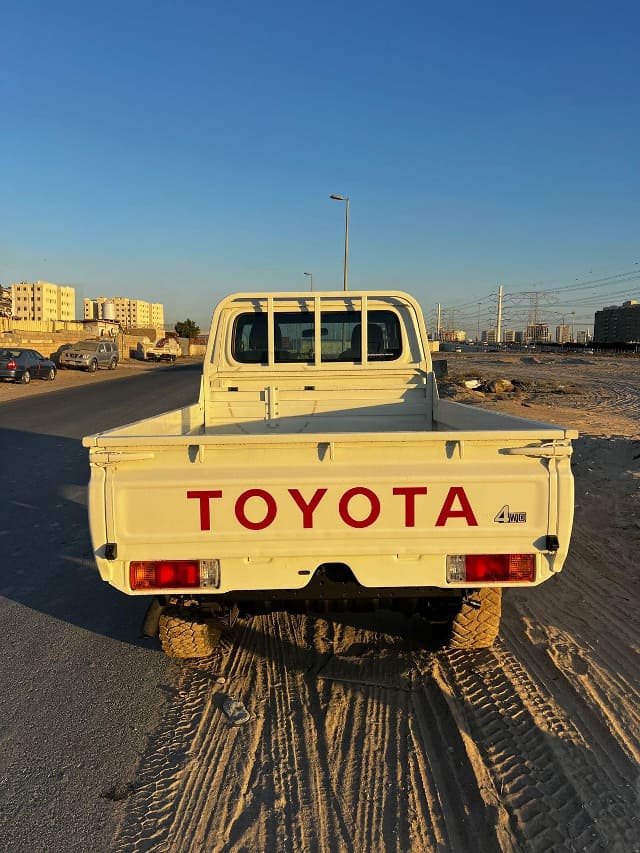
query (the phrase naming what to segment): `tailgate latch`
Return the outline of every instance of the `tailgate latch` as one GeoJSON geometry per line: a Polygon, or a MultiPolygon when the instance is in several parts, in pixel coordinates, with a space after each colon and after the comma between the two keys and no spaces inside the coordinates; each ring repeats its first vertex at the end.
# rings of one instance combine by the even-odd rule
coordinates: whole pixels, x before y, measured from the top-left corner
{"type": "Polygon", "coordinates": [[[500,452],[506,455],[516,455],[551,459],[571,456],[573,451],[571,445],[543,444],[544,445],[503,448],[500,452]]]}

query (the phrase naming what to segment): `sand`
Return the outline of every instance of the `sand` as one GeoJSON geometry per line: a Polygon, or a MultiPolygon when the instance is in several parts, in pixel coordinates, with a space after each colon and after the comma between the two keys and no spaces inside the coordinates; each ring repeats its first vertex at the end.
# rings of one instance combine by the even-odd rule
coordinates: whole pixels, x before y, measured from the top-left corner
{"type": "MultiPolygon", "coordinates": [[[[113,805],[118,825],[113,851],[220,851],[405,852],[424,851],[604,851],[626,853],[640,850],[640,562],[640,359],[540,355],[535,357],[448,354],[449,374],[461,378],[475,373],[485,380],[508,378],[525,383],[516,393],[480,394],[443,381],[442,391],[476,405],[579,429],[573,462],[576,484],[576,519],[569,556],[563,573],[535,589],[505,592],[503,626],[493,649],[468,653],[435,651],[425,644],[418,619],[393,614],[323,616],[273,614],[239,621],[210,660],[175,665],[175,691],[168,696],[160,727],[152,733],[134,778],[113,805]],[[250,712],[246,724],[233,726],[222,708],[230,697],[250,712]]],[[[96,377],[64,377],[64,383],[95,381],[96,377]]]]}

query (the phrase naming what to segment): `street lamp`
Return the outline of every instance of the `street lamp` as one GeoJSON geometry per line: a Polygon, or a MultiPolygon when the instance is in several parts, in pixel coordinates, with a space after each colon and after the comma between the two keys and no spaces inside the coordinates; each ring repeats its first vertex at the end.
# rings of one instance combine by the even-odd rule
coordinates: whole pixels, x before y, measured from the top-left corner
{"type": "Polygon", "coordinates": [[[349,228],[349,207],[350,201],[349,197],[345,197],[337,194],[331,194],[330,197],[332,199],[346,202],[345,213],[345,237],[344,260],[344,271],[343,275],[344,291],[348,291],[348,250],[349,228]]]}
{"type": "Polygon", "coordinates": [[[313,273],[309,272],[304,272],[304,275],[310,277],[310,288],[312,292],[313,290],[313,273]]]}

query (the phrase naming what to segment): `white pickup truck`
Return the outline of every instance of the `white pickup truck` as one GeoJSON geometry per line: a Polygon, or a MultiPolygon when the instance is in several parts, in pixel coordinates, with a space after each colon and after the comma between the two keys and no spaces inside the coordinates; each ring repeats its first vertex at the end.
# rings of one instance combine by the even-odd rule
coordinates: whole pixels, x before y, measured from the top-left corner
{"type": "Polygon", "coordinates": [[[174,363],[181,352],[179,343],[174,337],[165,337],[160,339],[154,344],[148,347],[144,350],[146,360],[153,361],[166,361],[174,363]]]}
{"type": "Polygon", "coordinates": [[[94,554],[102,578],[128,595],[153,596],[145,622],[145,634],[159,634],[163,650],[173,658],[206,657],[240,609],[321,607],[327,610],[397,605],[418,611],[427,621],[445,626],[449,648],[489,647],[499,632],[502,588],[536,586],[561,570],[570,542],[574,500],[570,459],[575,431],[439,399],[421,310],[413,298],[402,292],[239,293],[224,299],[215,310],[196,404],[84,438],[90,460],[89,515],[94,554]]]}

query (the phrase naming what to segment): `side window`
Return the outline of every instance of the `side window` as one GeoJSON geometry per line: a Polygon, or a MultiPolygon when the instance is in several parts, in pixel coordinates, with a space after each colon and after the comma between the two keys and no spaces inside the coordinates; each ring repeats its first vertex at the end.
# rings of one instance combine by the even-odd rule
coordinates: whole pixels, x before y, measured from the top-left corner
{"type": "Polygon", "coordinates": [[[267,363],[268,359],[267,324],[267,314],[242,314],[235,320],[232,344],[232,353],[235,360],[242,363],[267,363]]]}

